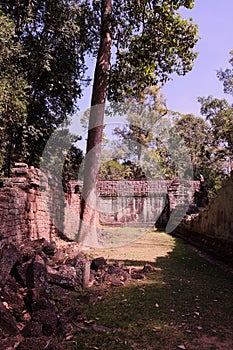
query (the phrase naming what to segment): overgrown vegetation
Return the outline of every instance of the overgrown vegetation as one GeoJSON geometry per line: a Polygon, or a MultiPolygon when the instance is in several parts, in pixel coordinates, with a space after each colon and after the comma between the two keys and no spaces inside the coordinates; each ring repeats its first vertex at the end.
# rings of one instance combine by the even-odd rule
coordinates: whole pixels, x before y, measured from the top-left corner
{"type": "MultiPolygon", "coordinates": [[[[178,174],[169,147],[164,140],[168,137],[163,128],[156,132],[161,116],[176,129],[183,138],[190,153],[195,178],[204,175],[211,191],[216,192],[223,178],[229,175],[232,169],[232,106],[225,100],[220,100],[213,97],[200,98],[202,114],[205,120],[189,115],[182,116],[178,111],[174,112],[168,111],[164,101],[159,94],[159,86],[165,84],[172,72],[182,76],[191,70],[196,57],[195,46],[198,40],[197,27],[192,21],[182,19],[178,11],[181,7],[192,8],[196,2],[192,0],[148,1],[113,1],[109,0],[97,1],[46,0],[34,2],[9,0],[1,2],[0,23],[1,28],[0,43],[1,92],[0,103],[0,145],[2,150],[0,159],[1,175],[8,176],[15,161],[23,161],[31,165],[39,166],[46,142],[62,122],[69,123],[69,118],[78,108],[78,100],[91,80],[87,74],[88,56],[97,61],[91,105],[105,104],[107,96],[110,102],[124,103],[133,102],[134,109],[127,116],[128,125],[122,129],[114,130],[120,140],[115,146],[109,160],[106,156],[100,172],[98,173],[103,124],[103,110],[99,111],[100,128],[89,133],[87,150],[92,158],[84,175],[87,198],[99,175],[103,178],[127,179],[159,177],[169,179],[178,174]],[[89,152],[95,146],[95,152],[89,152]]],[[[83,158],[81,152],[73,145],[67,157],[64,172],[64,180],[76,178],[75,174],[83,158]]],[[[223,83],[225,93],[232,94],[232,67],[233,61],[231,57],[229,69],[218,71],[218,77],[223,83]]],[[[96,111],[87,114],[91,121],[90,125],[95,125],[97,116],[96,111]]],[[[82,205],[83,211],[82,217],[86,217],[84,205],[82,205]]]]}
{"type": "Polygon", "coordinates": [[[38,166],[45,145],[52,132],[64,121],[68,121],[68,116],[76,110],[76,100],[81,97],[82,89],[89,80],[84,74],[86,69],[84,62],[84,55],[92,45],[91,41],[87,38],[85,21],[87,13],[80,5],[68,0],[62,1],[47,0],[43,1],[10,1],[1,1],[1,44],[0,48],[1,56],[1,88],[4,83],[3,103],[1,103],[1,120],[7,120],[10,125],[8,129],[4,126],[1,130],[1,148],[7,150],[1,155],[3,165],[2,172],[6,173],[13,166],[15,161],[23,160],[29,164],[38,166]],[[7,151],[9,147],[11,152],[7,151]]]}
{"type": "MultiPolygon", "coordinates": [[[[224,178],[230,175],[232,168],[232,127],[233,123],[232,116],[232,108],[226,100],[213,99],[213,97],[199,98],[203,117],[171,111],[167,107],[165,98],[161,93],[159,88],[150,87],[144,91],[143,97],[139,100],[130,98],[126,106],[125,122],[123,126],[115,127],[112,133],[114,136],[113,140],[104,138],[102,150],[102,161],[99,174],[100,179],[153,179],[157,178],[172,179],[182,171],[182,164],[177,162],[181,154],[189,154],[190,162],[191,177],[197,180],[203,175],[211,194],[215,194],[224,178]]],[[[184,162],[183,173],[184,178],[187,165],[184,162]]]]}

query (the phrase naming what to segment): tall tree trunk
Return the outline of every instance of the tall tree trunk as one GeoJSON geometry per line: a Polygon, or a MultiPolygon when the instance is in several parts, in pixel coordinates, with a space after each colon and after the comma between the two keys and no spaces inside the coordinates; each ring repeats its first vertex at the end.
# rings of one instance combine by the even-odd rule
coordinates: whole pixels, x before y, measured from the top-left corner
{"type": "Polygon", "coordinates": [[[91,104],[88,132],[84,173],[84,179],[81,204],[80,223],[78,238],[78,242],[83,245],[98,246],[97,229],[99,218],[96,190],[96,186],[98,179],[98,174],[100,163],[102,138],[106,97],[107,79],[110,63],[112,43],[111,36],[111,26],[112,0],[102,0],[101,3],[102,8],[101,19],[101,24],[100,41],[95,70],[91,104]]]}

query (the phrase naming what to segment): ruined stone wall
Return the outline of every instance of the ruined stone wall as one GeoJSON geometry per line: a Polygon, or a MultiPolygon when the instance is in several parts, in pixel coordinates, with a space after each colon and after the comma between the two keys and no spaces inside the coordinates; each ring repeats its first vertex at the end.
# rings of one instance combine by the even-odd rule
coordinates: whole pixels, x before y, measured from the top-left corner
{"type": "Polygon", "coordinates": [[[48,209],[48,204],[52,205],[53,204],[48,190],[48,179],[40,177],[41,174],[39,170],[32,167],[29,168],[25,163],[18,163],[12,172],[12,177],[2,182],[0,192],[0,240],[1,244],[6,243],[15,242],[19,243],[40,238],[44,238],[50,241],[57,233],[57,229],[51,220],[51,214],[48,209]]]}
{"type": "MultiPolygon", "coordinates": [[[[185,205],[188,209],[189,203],[193,203],[194,199],[194,193],[199,190],[199,181],[183,181],[182,183],[177,179],[172,180],[140,180],[136,181],[132,180],[127,180],[121,181],[113,180],[99,181],[97,188],[98,198],[98,207],[100,223],[104,225],[154,226],[157,219],[163,210],[168,195],[170,199],[170,210],[173,211],[177,205],[185,205]]],[[[77,234],[77,229],[79,226],[79,216],[82,187],[82,181],[71,181],[69,190],[66,196],[66,202],[64,208],[64,222],[63,231],[66,237],[73,239],[77,234]]],[[[167,213],[165,220],[169,220],[169,213],[167,213]]]]}
{"type": "Polygon", "coordinates": [[[98,185],[99,200],[100,220],[101,224],[143,225],[153,226],[156,219],[164,206],[167,189],[170,183],[169,181],[160,180],[154,181],[139,181],[126,180],[122,181],[101,181],[98,185]]]}
{"type": "MultiPolygon", "coordinates": [[[[68,191],[64,194],[62,184],[57,183],[51,174],[45,176],[38,169],[19,163],[13,170],[11,178],[0,182],[0,246],[5,243],[20,242],[42,238],[51,241],[58,235],[71,239],[76,238],[79,225],[79,216],[82,186],[82,181],[70,183],[68,191]]],[[[203,184],[200,185],[199,181],[182,181],[178,178],[171,181],[161,180],[145,181],[99,181],[98,186],[99,212],[100,222],[106,225],[136,225],[140,226],[153,225],[160,214],[163,213],[163,222],[167,222],[169,215],[178,212],[177,207],[186,208],[195,201],[194,196],[202,207],[203,199],[203,184]],[[167,211],[163,210],[167,204],[167,211]]],[[[228,260],[233,260],[233,222],[232,218],[233,212],[233,177],[224,183],[218,194],[197,216],[193,215],[187,217],[176,229],[174,233],[219,256],[224,257],[228,260]]]]}
{"type": "Polygon", "coordinates": [[[216,197],[211,200],[207,206],[200,211],[198,215],[192,215],[187,217],[177,228],[174,233],[174,234],[186,239],[200,247],[231,263],[233,266],[233,176],[223,183],[222,187],[218,192],[216,197]]]}
{"type": "MultiPolygon", "coordinates": [[[[0,239],[4,242],[23,242],[26,240],[32,240],[40,238],[44,238],[50,241],[57,235],[71,239],[76,239],[79,225],[79,217],[82,186],[82,182],[78,181],[74,181],[69,184],[65,195],[61,183],[58,183],[51,174],[42,174],[40,170],[33,167],[29,167],[23,163],[17,163],[12,172],[12,178],[8,179],[2,182],[0,190],[0,239]]],[[[188,181],[181,183],[176,179],[172,181],[161,180],[145,181],[100,181],[98,184],[98,195],[100,223],[107,225],[148,225],[153,226],[156,220],[164,208],[167,196],[170,198],[170,207],[172,212],[177,205],[187,205],[192,202],[194,193],[199,187],[199,181],[188,181]]]]}
{"type": "Polygon", "coordinates": [[[180,181],[178,178],[173,180],[157,180],[125,181],[101,181],[98,186],[100,214],[100,221],[104,224],[125,223],[133,225],[143,225],[153,226],[164,208],[168,196],[169,198],[169,211],[167,214],[166,220],[168,221],[170,212],[174,210],[177,205],[186,205],[187,209],[190,203],[193,203],[194,199],[194,194],[199,188],[199,181],[180,181]]]}

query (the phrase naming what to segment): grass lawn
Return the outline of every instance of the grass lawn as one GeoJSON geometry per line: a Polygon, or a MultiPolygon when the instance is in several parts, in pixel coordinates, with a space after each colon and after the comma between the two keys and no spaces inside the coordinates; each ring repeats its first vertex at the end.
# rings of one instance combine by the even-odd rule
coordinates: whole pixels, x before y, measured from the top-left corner
{"type": "MultiPolygon", "coordinates": [[[[155,267],[155,271],[149,274],[147,279],[142,281],[133,281],[122,287],[102,289],[100,300],[94,303],[83,304],[89,321],[84,329],[78,330],[74,338],[64,344],[64,349],[75,349],[128,350],[132,349],[141,350],[172,350],[179,349],[202,350],[233,350],[232,334],[233,318],[233,274],[199,256],[195,250],[180,240],[158,232],[152,231],[127,246],[91,252],[96,256],[104,256],[110,259],[123,260],[125,265],[140,266],[147,260],[155,267]]],[[[93,287],[81,293],[85,294],[98,293],[98,287],[93,287]]],[[[72,299],[78,296],[72,293],[72,299]]]]}

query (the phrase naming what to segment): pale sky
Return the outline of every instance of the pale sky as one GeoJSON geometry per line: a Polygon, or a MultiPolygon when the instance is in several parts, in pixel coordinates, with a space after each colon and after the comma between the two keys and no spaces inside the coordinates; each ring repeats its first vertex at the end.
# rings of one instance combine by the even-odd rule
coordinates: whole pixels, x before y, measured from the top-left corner
{"type": "Polygon", "coordinates": [[[197,96],[205,96],[212,95],[219,98],[226,98],[233,103],[231,96],[224,94],[222,84],[218,79],[216,75],[217,71],[221,68],[225,69],[232,66],[228,62],[230,58],[229,51],[233,49],[233,0],[196,0],[194,9],[190,10],[181,10],[182,17],[193,18],[194,23],[198,24],[200,40],[195,50],[200,53],[195,61],[193,70],[184,76],[174,76],[172,81],[168,82],[163,91],[167,99],[168,108],[177,111],[184,113],[192,113],[196,115],[200,115],[200,105],[197,101],[197,96]]]}

